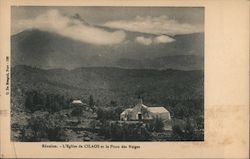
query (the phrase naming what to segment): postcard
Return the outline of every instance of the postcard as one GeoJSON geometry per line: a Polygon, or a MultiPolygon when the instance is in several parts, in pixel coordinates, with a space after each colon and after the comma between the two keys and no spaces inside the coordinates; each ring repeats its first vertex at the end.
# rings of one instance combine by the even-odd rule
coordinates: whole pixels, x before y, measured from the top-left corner
{"type": "Polygon", "coordinates": [[[249,1],[139,1],[64,1],[2,0],[0,9],[1,37],[1,158],[13,157],[18,158],[64,158],[249,158],[249,13],[249,1]]]}

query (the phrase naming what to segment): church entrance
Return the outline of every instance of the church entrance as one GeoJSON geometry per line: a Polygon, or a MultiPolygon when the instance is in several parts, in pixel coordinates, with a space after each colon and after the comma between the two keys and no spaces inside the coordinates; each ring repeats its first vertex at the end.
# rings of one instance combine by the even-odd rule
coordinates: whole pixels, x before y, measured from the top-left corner
{"type": "Polygon", "coordinates": [[[138,113],[138,120],[142,120],[142,114],[140,113],[138,113]]]}

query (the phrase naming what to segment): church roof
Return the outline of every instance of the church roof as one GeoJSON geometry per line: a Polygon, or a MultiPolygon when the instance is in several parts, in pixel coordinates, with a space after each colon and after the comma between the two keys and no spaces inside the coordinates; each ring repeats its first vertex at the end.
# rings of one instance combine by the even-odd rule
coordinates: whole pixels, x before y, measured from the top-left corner
{"type": "Polygon", "coordinates": [[[133,110],[133,108],[129,108],[124,111],[129,112],[133,110]]]}
{"type": "Polygon", "coordinates": [[[139,103],[140,104],[135,105],[135,107],[138,106],[142,106],[143,108],[147,108],[149,107],[143,104],[139,103]]]}
{"type": "Polygon", "coordinates": [[[132,108],[127,108],[129,109],[125,109],[121,114],[124,114],[132,111],[134,109],[132,108]]]}
{"type": "Polygon", "coordinates": [[[163,107],[147,107],[148,111],[152,112],[153,113],[165,113],[169,111],[163,107]]]}

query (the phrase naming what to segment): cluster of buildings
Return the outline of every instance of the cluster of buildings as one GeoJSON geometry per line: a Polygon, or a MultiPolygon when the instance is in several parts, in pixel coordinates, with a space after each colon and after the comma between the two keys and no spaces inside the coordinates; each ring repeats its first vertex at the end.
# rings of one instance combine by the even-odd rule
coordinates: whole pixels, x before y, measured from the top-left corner
{"type": "MultiPolygon", "coordinates": [[[[139,99],[139,102],[132,108],[125,109],[120,115],[120,120],[129,122],[130,121],[147,121],[152,120],[156,118],[160,118],[163,121],[165,130],[169,130],[172,129],[171,126],[171,119],[170,112],[165,108],[161,106],[156,107],[152,107],[144,105],[142,99],[139,99]]],[[[71,104],[73,106],[85,106],[87,105],[80,100],[73,100],[71,104]]]]}

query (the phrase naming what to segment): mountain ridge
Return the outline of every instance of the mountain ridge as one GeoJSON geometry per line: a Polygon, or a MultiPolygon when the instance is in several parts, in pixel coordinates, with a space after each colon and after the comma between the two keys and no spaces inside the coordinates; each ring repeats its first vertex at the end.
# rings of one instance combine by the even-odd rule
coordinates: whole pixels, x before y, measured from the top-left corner
{"type": "MultiPolygon", "coordinates": [[[[124,44],[118,44],[110,46],[101,46],[85,43],[62,36],[58,34],[39,30],[37,28],[32,30],[26,30],[12,36],[11,41],[12,66],[25,64],[42,68],[68,68],[70,69],[79,67],[94,66],[121,67],[128,68],[141,68],[164,69],[168,68],[179,69],[184,69],[188,70],[193,69],[203,69],[203,43],[202,45],[203,34],[198,33],[187,35],[175,35],[176,41],[171,43],[148,46],[143,46],[132,41],[137,36],[146,34],[139,33],[135,35],[132,33],[127,33],[130,41],[124,44]],[[170,66],[166,64],[162,66],[154,65],[157,64],[157,58],[170,56],[175,56],[179,54],[179,58],[183,58],[181,56],[191,55],[201,57],[198,61],[200,64],[196,66],[186,64],[185,66],[179,67],[180,63],[177,62],[170,66]],[[119,59],[141,60],[143,62],[141,66],[137,67],[132,63],[127,63],[124,67],[124,63],[119,63],[119,59]],[[150,58],[150,62],[146,60],[150,58]],[[197,41],[200,41],[197,45],[197,41]]],[[[197,59],[190,58],[191,61],[197,61],[197,59]]],[[[184,60],[180,60],[181,63],[184,60]]]]}

